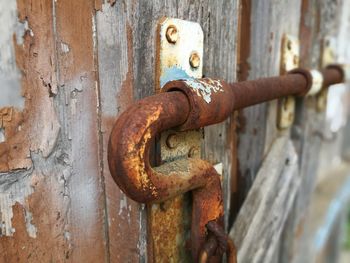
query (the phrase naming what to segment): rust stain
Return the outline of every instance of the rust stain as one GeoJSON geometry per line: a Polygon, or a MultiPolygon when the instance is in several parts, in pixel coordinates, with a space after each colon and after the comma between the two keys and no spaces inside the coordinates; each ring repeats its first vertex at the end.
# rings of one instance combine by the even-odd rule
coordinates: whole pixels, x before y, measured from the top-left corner
{"type": "Polygon", "coordinates": [[[311,50],[313,49],[313,45],[317,44],[318,40],[317,35],[320,31],[321,10],[319,5],[314,5],[313,1],[307,0],[302,0],[301,5],[301,15],[299,32],[300,46],[300,66],[305,67],[312,67],[312,58],[311,54],[312,54],[311,50]]]}
{"type": "MultiPolygon", "coordinates": [[[[213,167],[208,163],[199,159],[185,159],[167,163],[153,169],[149,166],[149,149],[152,138],[164,130],[178,125],[184,122],[188,116],[189,108],[188,100],[184,94],[178,91],[174,91],[146,98],[137,102],[118,118],[110,137],[108,159],[111,173],[117,184],[130,198],[143,203],[161,202],[193,189],[193,195],[192,240],[192,254],[194,259],[198,258],[200,248],[206,238],[205,224],[212,220],[217,220],[223,224],[223,212],[222,195],[220,178],[213,167]]],[[[218,121],[228,112],[232,112],[232,101],[225,106],[211,114],[215,115],[215,120],[209,117],[194,122],[197,128],[203,125],[218,121]]],[[[189,95],[194,102],[192,106],[194,112],[198,111],[204,113],[209,105],[191,89],[189,95]]],[[[225,94],[226,88],[222,92],[215,92],[212,98],[213,102],[222,104],[222,96],[230,97],[225,94]]],[[[214,82],[222,88],[223,84],[214,82]]]]}
{"type": "Polygon", "coordinates": [[[237,120],[239,112],[237,111],[231,115],[227,135],[228,146],[227,144],[227,149],[231,151],[231,173],[230,183],[231,185],[229,214],[228,229],[230,229],[234,219],[237,214],[239,209],[238,194],[238,174],[239,170],[238,163],[238,147],[237,120]]]}
{"type": "Polygon", "coordinates": [[[238,45],[237,50],[237,54],[238,68],[237,77],[238,81],[243,81],[248,79],[249,75],[250,66],[249,61],[250,54],[251,34],[251,0],[241,0],[239,20],[238,37],[239,38],[237,42],[238,45]]]}
{"type": "Polygon", "coordinates": [[[119,112],[124,111],[127,107],[127,106],[131,104],[133,100],[133,84],[134,80],[133,63],[133,35],[132,28],[128,23],[126,26],[126,32],[127,44],[128,70],[120,90],[117,94],[117,103],[119,108],[118,109],[119,112]]]}
{"type": "MultiPolygon", "coordinates": [[[[104,160],[103,172],[105,179],[105,184],[107,204],[108,214],[108,238],[109,258],[110,262],[138,262],[143,255],[144,244],[140,243],[141,220],[140,216],[141,210],[140,205],[126,196],[118,187],[114,182],[109,172],[106,151],[108,143],[108,136],[103,136],[110,133],[116,118],[134,101],[134,76],[133,67],[134,63],[133,44],[133,33],[132,24],[128,21],[124,21],[121,17],[117,20],[121,19],[125,25],[125,29],[120,38],[127,41],[126,49],[121,50],[127,55],[127,61],[119,61],[119,63],[124,63],[127,68],[127,72],[116,72],[111,74],[115,74],[123,79],[122,85],[116,89],[113,87],[108,87],[108,92],[117,98],[114,104],[118,106],[114,116],[104,116],[102,111],[103,148],[104,150],[103,156],[104,160]]],[[[126,13],[126,4],[119,1],[114,4],[113,9],[123,8],[126,13]]],[[[121,48],[125,45],[119,45],[121,48]]]]}
{"type": "Polygon", "coordinates": [[[189,240],[189,237],[185,238],[180,233],[189,233],[190,225],[190,220],[185,220],[190,218],[187,207],[190,206],[188,199],[182,196],[178,196],[171,200],[159,205],[149,205],[149,229],[152,229],[152,239],[151,243],[152,249],[154,255],[151,258],[156,262],[177,262],[181,259],[183,261],[190,261],[190,250],[185,246],[189,240]],[[171,222],[181,222],[178,224],[171,224],[171,222]],[[176,247],[174,244],[175,241],[176,247]]]}
{"type": "Polygon", "coordinates": [[[312,28],[309,22],[308,23],[309,15],[309,9],[310,7],[309,0],[302,0],[301,5],[301,10],[300,29],[299,38],[301,43],[300,48],[300,55],[301,61],[300,59],[301,66],[303,62],[308,60],[309,52],[311,50],[312,40],[312,28]]]}

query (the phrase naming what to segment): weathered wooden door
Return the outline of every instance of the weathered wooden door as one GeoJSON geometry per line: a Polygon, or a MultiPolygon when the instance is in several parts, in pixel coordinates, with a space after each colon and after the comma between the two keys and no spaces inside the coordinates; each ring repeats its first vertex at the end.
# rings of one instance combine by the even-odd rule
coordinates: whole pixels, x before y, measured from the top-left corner
{"type": "MultiPolygon", "coordinates": [[[[350,1],[312,0],[265,1],[251,0],[170,0],[166,1],[148,0],[74,0],[0,0],[0,7],[0,239],[0,262],[160,262],[181,261],[186,258],[186,246],[181,247],[172,260],[162,253],[162,261],[154,248],[154,238],[151,234],[150,207],[132,201],[117,187],[110,174],[107,161],[107,147],[109,135],[116,119],[132,102],[156,93],[157,41],[157,25],[162,17],[172,17],[199,23],[204,33],[203,75],[233,82],[280,75],[282,37],[287,34],[300,39],[300,67],[320,69],[327,39],[336,53],[337,62],[350,62],[350,1]]],[[[327,111],[316,111],[316,98],[297,98],[294,125],[282,130],[276,126],[278,101],[263,103],[237,112],[224,122],[205,128],[202,143],[202,157],[214,164],[221,164],[222,168],[226,230],[232,234],[238,249],[238,262],[335,262],[338,246],[328,240],[339,240],[338,222],[342,222],[343,209],[331,212],[335,218],[328,226],[323,237],[313,239],[327,214],[318,215],[318,227],[312,224],[312,203],[317,182],[333,182],[335,166],[339,175],[324,205],[324,211],[328,210],[331,198],[345,180],[346,166],[343,156],[350,157],[345,138],[349,141],[349,128],[345,129],[349,105],[349,93],[343,85],[330,93],[327,111]],[[264,222],[265,216],[274,213],[276,221],[264,222]],[[254,179],[271,174],[270,181],[254,179]]],[[[343,208],[347,195],[345,189],[339,206],[343,208]]],[[[183,221],[189,220],[189,214],[184,214],[183,221]]]]}

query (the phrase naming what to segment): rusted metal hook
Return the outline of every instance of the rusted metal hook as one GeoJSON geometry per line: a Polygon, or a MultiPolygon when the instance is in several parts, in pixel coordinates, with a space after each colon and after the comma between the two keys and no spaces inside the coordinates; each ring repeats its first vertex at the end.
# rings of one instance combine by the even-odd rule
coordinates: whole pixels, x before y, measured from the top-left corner
{"type": "MultiPolygon", "coordinates": [[[[113,178],[120,188],[132,199],[142,203],[154,203],[161,202],[188,191],[192,191],[193,197],[192,223],[191,230],[191,247],[194,260],[198,261],[200,251],[206,241],[206,224],[213,220],[223,228],[223,204],[220,177],[213,167],[209,162],[199,159],[189,158],[173,161],[154,168],[150,165],[149,155],[152,142],[156,135],[165,130],[176,127],[180,130],[186,130],[195,129],[223,121],[235,110],[266,101],[290,95],[304,95],[311,88],[310,75],[306,70],[293,72],[285,76],[268,78],[231,84],[220,80],[206,79],[192,79],[170,82],[162,89],[166,92],[140,100],[127,109],[118,119],[110,136],[108,152],[108,160],[111,173],[113,178]]],[[[324,75],[328,76],[327,81],[332,84],[342,82],[342,72],[337,68],[325,69],[324,75]]]]}
{"type": "Polygon", "coordinates": [[[112,176],[122,190],[131,198],[142,203],[160,202],[189,191],[193,190],[193,206],[191,236],[191,247],[194,260],[198,258],[199,250],[205,240],[205,224],[213,219],[223,223],[223,210],[221,184],[219,176],[211,164],[203,160],[190,158],[176,161],[152,168],[149,162],[149,153],[152,140],[158,133],[169,128],[178,126],[185,122],[190,112],[190,105],[186,95],[181,92],[169,92],[146,98],[136,103],[119,117],[110,137],[108,158],[112,176]]]}

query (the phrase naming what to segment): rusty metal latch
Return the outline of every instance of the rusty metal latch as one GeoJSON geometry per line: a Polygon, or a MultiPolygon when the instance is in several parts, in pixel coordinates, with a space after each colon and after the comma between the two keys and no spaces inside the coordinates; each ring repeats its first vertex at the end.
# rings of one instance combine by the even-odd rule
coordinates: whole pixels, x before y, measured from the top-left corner
{"type": "MultiPolygon", "coordinates": [[[[195,262],[205,262],[211,257],[210,262],[219,261],[223,252],[227,251],[232,253],[235,249],[231,242],[223,232],[223,216],[224,212],[220,177],[211,164],[205,160],[187,157],[170,162],[157,167],[150,167],[150,151],[152,143],[159,133],[168,129],[173,128],[184,131],[194,129],[221,122],[227,118],[233,111],[259,103],[290,95],[303,96],[307,94],[312,87],[314,74],[304,69],[297,69],[284,76],[266,78],[229,84],[224,81],[207,78],[201,79],[190,79],[168,82],[163,89],[162,93],[142,99],[130,106],[117,120],[110,136],[108,154],[109,167],[115,181],[125,194],[135,201],[142,203],[156,203],[164,201],[192,190],[193,202],[191,233],[191,244],[192,256],[195,262]]],[[[321,71],[323,79],[323,87],[342,82],[344,78],[344,71],[341,65],[331,65],[321,71]]],[[[230,262],[235,262],[235,256],[229,253],[230,262]]]]}

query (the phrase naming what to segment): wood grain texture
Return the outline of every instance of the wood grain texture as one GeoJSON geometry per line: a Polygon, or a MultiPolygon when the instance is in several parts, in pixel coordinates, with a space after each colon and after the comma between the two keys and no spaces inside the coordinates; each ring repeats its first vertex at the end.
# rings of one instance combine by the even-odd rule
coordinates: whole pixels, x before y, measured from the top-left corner
{"type": "MultiPolygon", "coordinates": [[[[280,50],[283,34],[287,34],[298,35],[298,27],[294,26],[299,24],[300,1],[251,1],[243,1],[242,8],[250,9],[250,12],[246,11],[242,11],[244,16],[249,16],[249,18],[242,17],[242,28],[241,33],[243,36],[240,50],[241,58],[241,80],[280,75],[280,50]],[[245,43],[248,39],[251,43],[245,43]],[[249,37],[245,35],[250,32],[249,37]]],[[[276,126],[277,114],[277,102],[273,101],[246,108],[239,113],[238,118],[239,123],[238,128],[238,158],[239,204],[242,204],[252,184],[263,159],[266,153],[270,148],[273,141],[279,136],[288,136],[289,131],[279,131],[276,126]]]]}
{"type": "Polygon", "coordinates": [[[281,137],[274,142],[271,149],[267,155],[243,204],[229,235],[233,239],[238,250],[237,258],[238,262],[272,262],[275,258],[276,252],[279,248],[279,240],[286,220],[293,203],[295,195],[299,186],[300,178],[297,176],[298,168],[297,156],[291,141],[285,137],[281,137]]]}
{"type": "MultiPolygon", "coordinates": [[[[107,4],[102,5],[102,9],[97,13],[97,28],[99,56],[99,67],[101,87],[101,107],[104,148],[104,157],[109,133],[111,129],[115,118],[121,112],[135,99],[139,99],[155,93],[155,59],[156,49],[155,42],[156,27],[160,18],[164,16],[174,17],[199,22],[202,26],[205,33],[205,48],[204,73],[209,76],[223,78],[229,81],[233,81],[235,76],[235,48],[237,17],[237,1],[138,1],[127,1],[121,2],[117,1],[112,7],[107,4]]],[[[140,211],[140,207],[124,196],[119,190],[110,177],[106,162],[104,158],[104,172],[106,180],[106,187],[109,225],[110,261],[115,262],[123,259],[129,262],[138,258],[143,261],[146,256],[144,212],[140,211]],[[128,226],[120,223],[123,218],[128,218],[128,226]],[[120,241],[120,235],[129,236],[126,240],[120,241]],[[139,245],[135,247],[138,238],[139,245]],[[120,253],[119,246],[124,253],[120,253]]],[[[225,186],[229,186],[232,159],[234,160],[231,153],[234,148],[234,140],[230,139],[232,135],[232,124],[229,122],[206,129],[206,142],[203,146],[206,158],[210,159],[213,163],[224,162],[225,186]]],[[[227,187],[226,194],[230,191],[227,187]]],[[[152,261],[151,255],[148,260],[152,261]]]]}
{"type": "Polygon", "coordinates": [[[53,258],[63,262],[70,250],[69,244],[63,231],[65,224],[63,215],[65,214],[66,206],[63,201],[64,186],[61,182],[61,177],[65,167],[58,162],[55,145],[57,141],[59,126],[53,98],[50,94],[50,87],[56,87],[54,36],[52,14],[53,10],[52,1],[17,1],[20,22],[26,24],[28,28],[23,36],[19,35],[17,37],[22,43],[15,43],[16,62],[22,76],[22,88],[25,101],[23,116],[24,121],[20,129],[9,137],[1,147],[6,146],[8,150],[1,153],[6,155],[7,169],[20,169],[15,171],[1,174],[1,190],[0,213],[3,221],[10,224],[8,230],[3,231],[0,240],[0,262],[32,262],[49,261],[53,258]]]}
{"type": "Polygon", "coordinates": [[[24,121],[12,136],[8,137],[5,141],[0,143],[0,172],[6,172],[18,169],[29,169],[33,166],[30,157],[30,151],[41,151],[44,157],[48,157],[52,151],[58,136],[59,126],[56,114],[54,113],[53,100],[48,95],[50,88],[48,85],[56,86],[55,67],[50,63],[54,62],[54,46],[52,41],[53,34],[52,27],[40,27],[41,23],[52,26],[51,16],[43,7],[51,10],[50,5],[44,1],[35,2],[30,9],[31,2],[18,1],[18,14],[20,23],[27,23],[28,29],[23,36],[23,38],[19,37],[23,43],[15,44],[16,63],[20,71],[23,72],[21,81],[22,87],[22,94],[26,99],[24,107],[23,116],[24,121]],[[35,30],[37,35],[32,35],[35,30]],[[39,16],[39,18],[33,18],[39,16]]]}
{"type": "MultiPolygon", "coordinates": [[[[18,149],[25,149],[29,143],[31,151],[24,156],[30,161],[27,170],[20,170],[9,173],[1,174],[1,217],[9,216],[12,223],[11,233],[5,233],[0,239],[0,262],[102,262],[105,257],[105,243],[103,187],[100,176],[98,122],[97,110],[98,100],[93,26],[94,12],[92,1],[41,1],[18,1],[19,18],[22,23],[28,23],[28,29],[23,38],[23,44],[16,45],[16,60],[22,74],[22,84],[25,100],[23,115],[24,121],[23,128],[15,135],[25,142],[18,149]]],[[[15,164],[20,169],[22,161],[15,160],[15,164]]],[[[13,137],[5,141],[11,144],[13,137]]]]}
{"type": "MultiPolygon", "coordinates": [[[[0,262],[153,262],[152,248],[147,243],[147,216],[145,207],[130,200],[120,191],[110,176],[106,156],[108,137],[115,120],[133,101],[154,94],[155,84],[156,24],[163,15],[199,22],[205,32],[204,75],[235,82],[237,70],[240,81],[279,74],[281,37],[285,33],[301,36],[301,64],[306,67],[318,67],[322,38],[330,33],[344,43],[344,26],[349,10],[349,1],[311,0],[286,1],[230,0],[197,1],[187,0],[112,1],[92,0],[17,0],[18,16],[18,27],[13,25],[0,41],[1,61],[15,52],[17,68],[20,73],[24,105],[18,102],[21,109],[0,105],[0,128],[5,130],[5,142],[0,142],[0,262]],[[13,51],[6,50],[6,45],[13,45],[13,51]],[[13,40],[9,36],[17,32],[13,40]]],[[[223,123],[205,128],[205,137],[202,145],[204,158],[214,163],[223,162],[223,182],[225,198],[226,223],[231,209],[231,224],[237,213],[238,206],[243,205],[234,227],[233,235],[239,248],[239,262],[302,262],[300,258],[308,248],[303,228],[319,165],[318,153],[323,149],[339,157],[341,140],[332,149],[323,143],[324,113],[319,114],[314,109],[315,99],[299,99],[297,103],[296,121],[292,129],[281,132],[276,129],[276,101],[244,109],[223,123]],[[291,136],[299,157],[299,176],[295,176],[296,163],[285,164],[285,156],[294,155],[294,150],[287,138],[291,136]],[[301,185],[281,238],[281,230],[286,220],[300,178],[301,185]],[[268,220],[271,211],[278,211],[275,221],[268,220]],[[260,233],[261,238],[255,241],[253,233],[260,233]],[[258,245],[266,249],[259,251],[258,245]]],[[[0,72],[12,72],[13,58],[0,66],[0,72]]],[[[17,88],[9,93],[21,95],[17,88]]],[[[9,10],[15,11],[12,2],[9,10]]],[[[3,8],[0,17],[7,12],[3,8]]]]}
{"type": "Polygon", "coordinates": [[[140,205],[126,197],[118,187],[112,178],[109,171],[107,159],[107,146],[110,132],[117,117],[122,112],[134,101],[134,93],[138,94],[138,90],[134,86],[134,53],[136,50],[134,43],[134,35],[135,31],[133,26],[136,22],[136,5],[119,1],[113,6],[107,3],[103,4],[97,14],[96,24],[97,29],[99,74],[100,86],[101,146],[103,157],[102,173],[105,179],[105,183],[107,214],[108,225],[106,227],[108,235],[108,243],[106,244],[108,251],[108,261],[113,262],[136,262],[145,257],[146,252],[145,241],[146,237],[142,235],[141,230],[145,231],[145,225],[141,218],[144,216],[140,205]]]}
{"type": "Polygon", "coordinates": [[[72,251],[68,258],[73,262],[101,262],[107,256],[106,239],[104,188],[100,172],[100,165],[101,159],[99,141],[99,118],[98,114],[99,96],[96,60],[97,56],[97,50],[94,1],[55,1],[56,43],[58,62],[59,95],[57,99],[58,108],[60,115],[62,140],[59,144],[63,147],[62,154],[66,156],[71,167],[70,174],[64,178],[69,205],[67,213],[69,239],[72,251]]]}
{"type": "MultiPolygon", "coordinates": [[[[310,200],[316,184],[320,165],[320,153],[322,150],[322,145],[327,144],[327,139],[325,117],[325,112],[318,113],[315,109],[315,98],[301,99],[297,101],[297,113],[295,123],[292,132],[292,137],[300,159],[300,169],[301,185],[294,204],[294,208],[287,221],[281,243],[280,262],[307,262],[307,257],[303,257],[311,247],[308,241],[308,230],[305,224],[309,211],[310,200]]],[[[344,5],[348,5],[348,3],[339,1],[335,2],[331,1],[306,1],[302,1],[300,28],[301,52],[301,58],[300,62],[303,67],[319,68],[322,54],[322,42],[325,36],[332,36],[336,37],[341,26],[337,19],[338,14],[344,5]]],[[[332,152],[335,154],[341,154],[338,148],[338,153],[332,152]]]]}

